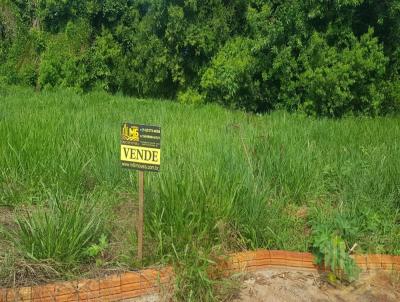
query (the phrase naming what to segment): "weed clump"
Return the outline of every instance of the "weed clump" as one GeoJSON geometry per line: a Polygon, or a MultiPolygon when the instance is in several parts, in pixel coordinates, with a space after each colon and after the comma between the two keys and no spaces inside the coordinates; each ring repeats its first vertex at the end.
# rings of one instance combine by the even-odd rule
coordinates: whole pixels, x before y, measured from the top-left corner
{"type": "Polygon", "coordinates": [[[105,230],[105,214],[92,204],[84,200],[76,201],[63,201],[56,199],[50,201],[47,207],[43,207],[31,213],[27,213],[25,217],[18,217],[16,221],[17,227],[14,231],[10,232],[11,241],[13,242],[17,251],[26,259],[33,261],[48,261],[53,262],[55,266],[68,268],[83,262],[89,258],[93,249],[93,245],[98,242],[105,230]]]}

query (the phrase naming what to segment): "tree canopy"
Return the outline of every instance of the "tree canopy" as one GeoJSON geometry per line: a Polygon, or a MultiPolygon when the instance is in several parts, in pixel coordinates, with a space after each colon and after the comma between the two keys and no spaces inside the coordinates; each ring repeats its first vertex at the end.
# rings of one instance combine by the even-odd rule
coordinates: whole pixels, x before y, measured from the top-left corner
{"type": "Polygon", "coordinates": [[[29,0],[0,0],[0,79],[8,83],[30,85],[40,89],[49,89],[53,87],[72,87],[82,92],[97,89],[143,97],[160,97],[175,98],[186,103],[217,102],[229,107],[261,112],[278,108],[303,111],[311,115],[337,117],[348,115],[383,115],[400,111],[400,0],[394,0],[228,0],[29,0]]]}

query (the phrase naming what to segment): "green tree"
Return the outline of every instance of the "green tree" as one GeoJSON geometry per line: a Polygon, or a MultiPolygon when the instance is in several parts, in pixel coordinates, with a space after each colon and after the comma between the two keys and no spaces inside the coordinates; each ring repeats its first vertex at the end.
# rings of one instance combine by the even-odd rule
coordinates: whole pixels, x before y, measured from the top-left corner
{"type": "Polygon", "coordinates": [[[91,0],[87,1],[69,0],[60,1],[52,0],[0,0],[0,58],[2,62],[0,73],[11,83],[30,85],[42,88],[58,86],[73,87],[83,91],[100,88],[112,92],[120,91],[132,95],[176,98],[185,103],[217,102],[232,107],[261,112],[278,108],[290,110],[303,110],[309,114],[338,117],[347,114],[389,114],[399,111],[400,53],[400,5],[398,0],[315,0],[303,1],[251,0],[141,0],[131,1],[91,0]]]}

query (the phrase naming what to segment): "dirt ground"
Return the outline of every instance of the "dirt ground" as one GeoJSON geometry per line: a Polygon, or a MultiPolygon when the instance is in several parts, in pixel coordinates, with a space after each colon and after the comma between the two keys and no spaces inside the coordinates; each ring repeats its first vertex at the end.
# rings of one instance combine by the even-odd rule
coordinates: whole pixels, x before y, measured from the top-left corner
{"type": "Polygon", "coordinates": [[[231,301],[236,302],[283,302],[316,301],[320,302],[327,301],[342,301],[351,302],[355,301],[372,302],[395,302],[400,301],[400,278],[398,274],[381,272],[371,272],[361,274],[359,280],[347,286],[334,286],[324,281],[324,277],[315,272],[309,271],[302,271],[283,269],[273,269],[260,271],[245,276],[239,296],[231,301]]]}
{"type": "Polygon", "coordinates": [[[161,299],[160,296],[156,295],[149,295],[145,296],[136,298],[123,300],[123,302],[157,302],[164,301],[164,299],[161,299]]]}
{"type": "MultiPolygon", "coordinates": [[[[312,271],[303,271],[287,269],[268,269],[244,275],[239,275],[235,277],[241,280],[241,287],[235,297],[227,300],[233,302],[319,302],[396,302],[400,301],[400,274],[392,274],[384,272],[371,272],[361,274],[359,280],[350,285],[344,286],[334,286],[323,280],[324,276],[312,271]]],[[[126,300],[123,302],[162,302],[169,301],[168,298],[157,295],[150,295],[144,297],[126,300]]]]}

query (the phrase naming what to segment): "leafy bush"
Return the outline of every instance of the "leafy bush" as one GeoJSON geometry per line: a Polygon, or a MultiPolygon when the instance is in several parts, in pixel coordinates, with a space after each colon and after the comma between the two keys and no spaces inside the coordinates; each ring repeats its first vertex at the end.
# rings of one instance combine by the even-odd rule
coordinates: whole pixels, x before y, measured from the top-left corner
{"type": "Polygon", "coordinates": [[[22,255],[28,259],[36,261],[45,260],[51,260],[59,264],[69,266],[83,261],[89,256],[88,251],[101,237],[104,232],[104,214],[98,211],[94,206],[84,201],[72,201],[64,202],[57,200],[52,200],[49,205],[49,208],[43,208],[32,213],[28,213],[26,217],[17,218],[17,228],[11,235],[14,243],[17,249],[22,255]]]}
{"type": "Polygon", "coordinates": [[[42,88],[49,88],[58,86],[62,86],[83,88],[87,83],[87,78],[86,67],[82,63],[88,48],[88,39],[90,32],[88,24],[83,21],[80,21],[75,23],[69,22],[66,27],[65,32],[52,36],[49,36],[46,48],[42,55],[39,70],[39,76],[38,80],[39,84],[42,88]]]}
{"type": "MultiPolygon", "coordinates": [[[[89,90],[95,87],[105,91],[117,92],[117,70],[119,67],[121,53],[121,49],[118,43],[114,39],[111,33],[105,30],[97,37],[96,40],[90,49],[86,54],[82,62],[80,62],[83,66],[83,73],[84,77],[77,85],[85,90],[89,90]]],[[[71,79],[73,79],[75,75],[71,74],[71,79]]]]}
{"type": "Polygon", "coordinates": [[[379,112],[381,114],[391,114],[400,112],[400,79],[391,79],[393,80],[387,81],[384,85],[384,92],[385,98],[379,112]]]}
{"type": "Polygon", "coordinates": [[[142,35],[138,35],[133,42],[133,47],[129,50],[119,66],[118,75],[119,86],[124,93],[142,96],[146,95],[157,96],[166,95],[170,96],[174,91],[175,85],[171,85],[171,66],[173,62],[168,53],[168,49],[163,44],[161,40],[156,35],[148,35],[142,32],[142,35]]]}
{"type": "Polygon", "coordinates": [[[211,65],[204,73],[201,80],[201,86],[204,90],[208,100],[221,103],[230,107],[243,108],[253,110],[257,110],[261,99],[259,86],[259,82],[254,78],[257,71],[257,62],[255,58],[252,54],[252,40],[243,37],[239,37],[228,41],[212,60],[211,65]]]}
{"type": "Polygon", "coordinates": [[[58,1],[50,0],[41,0],[34,4],[34,8],[37,12],[38,17],[42,20],[45,28],[49,31],[57,32],[58,30],[62,30],[68,21],[76,19],[80,15],[86,13],[86,3],[81,1],[73,0],[58,1]]]}
{"type": "MultiPolygon", "coordinates": [[[[0,3],[0,62],[7,62],[7,53],[10,46],[17,35],[18,23],[15,17],[15,14],[11,6],[6,5],[3,0],[0,3]]],[[[3,68],[5,64],[0,64],[0,75],[4,75],[7,74],[7,70],[3,68]]]]}
{"type": "Polygon", "coordinates": [[[38,60],[39,54],[35,51],[38,49],[37,45],[37,41],[35,41],[35,35],[33,30],[29,32],[25,32],[19,33],[14,43],[8,48],[6,56],[7,60],[3,66],[3,72],[6,77],[9,84],[21,84],[35,87],[37,83],[38,65],[38,60]]]}
{"type": "Polygon", "coordinates": [[[299,75],[298,90],[301,95],[301,100],[300,108],[310,114],[321,116],[339,117],[349,113],[358,114],[377,115],[382,111],[385,97],[382,85],[384,83],[387,60],[384,55],[382,47],[378,44],[378,40],[372,36],[374,32],[370,31],[352,45],[341,50],[336,47],[330,47],[325,39],[320,35],[315,33],[312,37],[308,47],[300,56],[300,60],[305,70],[299,75]]]}
{"type": "Polygon", "coordinates": [[[179,92],[177,98],[180,103],[187,104],[200,104],[204,103],[204,96],[202,95],[194,89],[192,88],[188,88],[187,90],[183,92],[179,92]]]}

